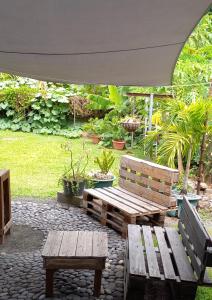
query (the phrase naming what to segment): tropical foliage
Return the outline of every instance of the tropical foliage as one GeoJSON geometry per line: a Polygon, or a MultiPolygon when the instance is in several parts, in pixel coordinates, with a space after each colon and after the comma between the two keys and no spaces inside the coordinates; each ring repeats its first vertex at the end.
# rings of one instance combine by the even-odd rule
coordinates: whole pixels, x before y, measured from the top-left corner
{"type": "Polygon", "coordinates": [[[212,104],[211,100],[199,100],[188,105],[183,101],[170,101],[166,103],[166,108],[160,111],[157,111],[157,120],[159,119],[157,130],[149,132],[147,136],[143,141],[146,148],[145,150],[154,155],[157,161],[174,168],[177,164],[180,172],[184,173],[184,177],[182,191],[187,192],[188,178],[192,159],[195,153],[199,150],[202,138],[203,135],[212,133],[212,127],[210,123],[212,119],[212,104]],[[154,146],[157,141],[157,150],[154,146]]]}

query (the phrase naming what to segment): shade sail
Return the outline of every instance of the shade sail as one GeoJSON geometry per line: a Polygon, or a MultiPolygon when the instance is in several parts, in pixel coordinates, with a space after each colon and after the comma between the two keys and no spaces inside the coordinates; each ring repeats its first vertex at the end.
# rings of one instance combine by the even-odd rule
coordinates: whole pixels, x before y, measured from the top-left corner
{"type": "Polygon", "coordinates": [[[187,38],[210,4],[210,0],[79,0],[0,0],[0,72],[6,72],[48,81],[79,83],[97,83],[123,85],[142,85],[149,86],[170,84],[176,61],[181,50],[187,38]]]}

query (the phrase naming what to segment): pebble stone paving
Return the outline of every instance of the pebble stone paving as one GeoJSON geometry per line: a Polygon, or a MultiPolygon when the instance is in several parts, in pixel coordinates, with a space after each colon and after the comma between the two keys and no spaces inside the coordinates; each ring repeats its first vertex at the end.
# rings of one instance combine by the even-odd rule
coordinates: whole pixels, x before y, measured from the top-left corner
{"type": "MultiPolygon", "coordinates": [[[[94,271],[84,270],[75,271],[71,270],[60,270],[55,273],[54,280],[54,298],[45,298],[45,272],[43,268],[41,253],[44,244],[49,230],[91,230],[104,231],[108,233],[109,243],[109,255],[106,264],[106,268],[103,273],[101,294],[98,299],[115,300],[123,299],[123,284],[124,268],[123,264],[125,245],[125,240],[113,230],[102,225],[98,222],[84,213],[82,209],[71,207],[68,209],[61,208],[55,201],[40,202],[33,200],[20,199],[12,202],[12,208],[13,222],[14,226],[22,226],[29,227],[32,232],[36,232],[40,231],[42,238],[39,247],[27,247],[27,242],[22,235],[22,249],[14,247],[8,251],[4,247],[0,247],[0,300],[5,300],[56,299],[78,300],[79,299],[96,299],[92,296],[93,292],[93,287],[94,271]]],[[[31,234],[33,242],[33,233],[31,234]]]]}

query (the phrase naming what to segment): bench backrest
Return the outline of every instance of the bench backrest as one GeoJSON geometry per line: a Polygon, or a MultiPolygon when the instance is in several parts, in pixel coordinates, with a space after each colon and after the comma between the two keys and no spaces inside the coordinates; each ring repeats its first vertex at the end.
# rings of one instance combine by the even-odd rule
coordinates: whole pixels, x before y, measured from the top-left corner
{"type": "Polygon", "coordinates": [[[195,272],[200,283],[204,281],[205,272],[207,267],[212,267],[212,241],[203,224],[202,223],[200,218],[195,208],[191,206],[191,205],[186,197],[184,197],[183,202],[183,207],[181,211],[180,218],[178,225],[179,231],[182,237],[182,241],[185,247],[190,258],[191,263],[195,272]]]}
{"type": "Polygon", "coordinates": [[[179,173],[178,170],[173,169],[154,163],[126,155],[122,155],[120,163],[120,174],[119,185],[123,188],[142,197],[167,207],[172,207],[176,206],[176,200],[171,194],[172,185],[178,181],[178,177],[179,173]]]}

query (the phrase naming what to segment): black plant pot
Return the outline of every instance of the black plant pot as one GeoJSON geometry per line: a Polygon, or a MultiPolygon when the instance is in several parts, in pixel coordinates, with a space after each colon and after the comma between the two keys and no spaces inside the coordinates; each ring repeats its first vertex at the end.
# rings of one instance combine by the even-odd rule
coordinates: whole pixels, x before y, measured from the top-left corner
{"type": "Polygon", "coordinates": [[[81,196],[83,193],[84,187],[85,189],[86,180],[78,181],[70,181],[63,179],[63,181],[64,195],[69,196],[81,196]]]}

